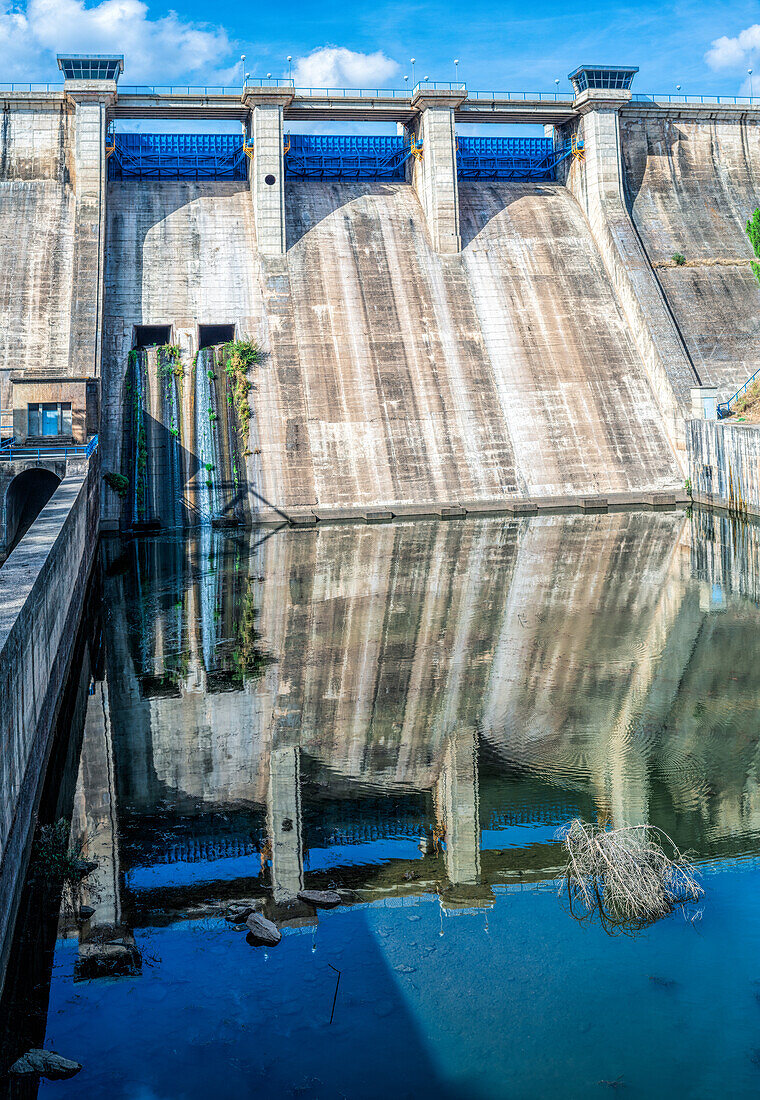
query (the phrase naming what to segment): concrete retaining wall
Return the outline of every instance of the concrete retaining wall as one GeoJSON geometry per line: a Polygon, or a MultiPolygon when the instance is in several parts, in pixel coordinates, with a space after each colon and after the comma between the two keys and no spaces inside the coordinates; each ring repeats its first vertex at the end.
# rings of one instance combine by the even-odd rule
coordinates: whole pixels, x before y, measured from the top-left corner
{"type": "MultiPolygon", "coordinates": [[[[25,873],[37,806],[49,754],[57,710],[76,634],[97,536],[99,475],[96,455],[89,470],[70,472],[0,571],[0,943],[4,952],[9,949],[12,925],[25,873]]],[[[0,957],[0,987],[7,959],[4,953],[0,957]]]]}
{"type": "Polygon", "coordinates": [[[694,420],[687,422],[687,448],[693,499],[699,503],[714,504],[734,511],[760,516],[760,427],[731,425],[719,422],[694,420]]]}

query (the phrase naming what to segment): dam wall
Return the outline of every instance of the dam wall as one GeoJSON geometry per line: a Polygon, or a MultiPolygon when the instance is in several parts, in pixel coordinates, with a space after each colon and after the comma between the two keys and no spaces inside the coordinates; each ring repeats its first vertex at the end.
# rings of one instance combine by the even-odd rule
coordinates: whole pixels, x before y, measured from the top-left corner
{"type": "Polygon", "coordinates": [[[725,508],[740,515],[760,516],[760,430],[758,426],[694,420],[687,423],[687,443],[692,497],[695,502],[725,508]]]}
{"type": "Polygon", "coordinates": [[[760,205],[760,120],[745,112],[705,108],[670,112],[625,108],[620,117],[624,188],[632,219],[702,385],[716,385],[719,401],[727,400],[760,366],[760,287],[749,265],[753,252],[745,231],[746,222],[760,205]],[[687,261],[680,267],[671,258],[677,252],[687,261]]]}
{"type": "MultiPolygon", "coordinates": [[[[77,472],[71,470],[0,570],[0,732],[3,748],[0,767],[0,941],[9,948],[19,889],[24,877],[59,701],[76,635],[97,535],[98,518],[99,474],[97,454],[77,472]]],[[[7,959],[0,957],[0,986],[7,959]]]]}
{"type": "MultiPolygon", "coordinates": [[[[650,385],[582,212],[566,189],[553,183],[463,183],[459,189],[463,252],[443,257],[431,248],[421,207],[409,184],[291,181],[285,187],[288,250],[284,258],[258,255],[250,194],[245,183],[109,183],[104,360],[104,467],[118,471],[125,410],[124,382],[134,325],[170,324],[188,368],[197,349],[197,324],[234,324],[238,334],[259,341],[265,358],[253,371],[247,483],[252,512],[262,517],[318,508],[321,516],[351,510],[500,503],[524,498],[672,490],[683,481],[650,385]]],[[[117,519],[124,505],[109,495],[106,516],[117,519]]]]}

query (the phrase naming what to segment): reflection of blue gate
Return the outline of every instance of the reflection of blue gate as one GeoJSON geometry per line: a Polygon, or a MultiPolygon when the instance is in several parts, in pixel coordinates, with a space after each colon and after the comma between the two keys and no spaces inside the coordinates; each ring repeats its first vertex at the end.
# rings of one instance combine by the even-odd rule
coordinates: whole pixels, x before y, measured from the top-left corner
{"type": "Polygon", "coordinates": [[[151,134],[117,133],[109,143],[108,179],[175,180],[247,180],[247,160],[244,152],[242,136],[233,134],[151,134]]]}
{"type": "Polygon", "coordinates": [[[294,134],[286,136],[285,171],[288,178],[321,179],[357,179],[404,180],[404,164],[411,151],[410,146],[402,136],[354,135],[347,136],[294,134]]]}
{"type": "Polygon", "coordinates": [[[457,166],[459,179],[502,180],[530,179],[539,180],[552,180],[557,162],[567,155],[565,149],[556,152],[551,138],[516,138],[458,137],[457,142],[457,166]]]}

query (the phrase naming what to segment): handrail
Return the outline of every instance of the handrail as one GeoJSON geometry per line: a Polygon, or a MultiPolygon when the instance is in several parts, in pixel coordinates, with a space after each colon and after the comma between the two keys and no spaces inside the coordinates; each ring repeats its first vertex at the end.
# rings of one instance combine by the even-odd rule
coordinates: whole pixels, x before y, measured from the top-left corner
{"type": "Polygon", "coordinates": [[[12,441],[0,445],[0,460],[9,461],[15,458],[33,458],[39,461],[43,459],[52,459],[65,460],[69,458],[82,457],[90,458],[98,448],[98,436],[94,435],[86,445],[55,445],[31,447],[20,445],[16,446],[12,441]]]}
{"type": "Polygon", "coordinates": [[[760,375],[760,367],[728,400],[717,405],[717,414],[719,419],[724,419],[730,415],[730,406],[741,394],[745,393],[750,384],[760,375]]]}

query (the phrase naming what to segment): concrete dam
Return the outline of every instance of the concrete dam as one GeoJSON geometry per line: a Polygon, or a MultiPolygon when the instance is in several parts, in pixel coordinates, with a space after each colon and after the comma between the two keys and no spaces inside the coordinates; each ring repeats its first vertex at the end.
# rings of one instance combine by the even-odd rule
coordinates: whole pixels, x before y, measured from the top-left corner
{"type": "MultiPolygon", "coordinates": [[[[340,535],[328,523],[553,511],[602,511],[682,504],[692,421],[708,419],[756,368],[760,297],[742,224],[757,205],[760,109],[742,104],[667,103],[631,91],[634,70],[578,70],[571,95],[503,96],[425,83],[408,93],[299,89],[285,79],[241,89],[131,88],[119,84],[121,58],[60,58],[63,82],[0,88],[0,702],[5,750],[0,761],[0,939],[6,952],[98,536],[193,529],[207,551],[213,527],[325,526],[314,545],[287,543],[260,556],[272,570],[288,544],[299,551],[282,559],[289,619],[257,607],[278,639],[287,632],[294,685],[301,655],[298,645],[300,585],[381,582],[404,538],[372,540],[372,554],[341,568],[340,535]],[[190,132],[196,121],[238,122],[240,135],[131,135],[118,128],[130,120],[165,120],[190,132]],[[397,137],[299,135],[299,125],[324,123],[396,124],[397,137]],[[541,124],[545,137],[468,137],[466,126],[541,124]]],[[[472,531],[462,564],[474,587],[460,611],[477,650],[474,603],[487,604],[495,566],[472,531]]],[[[431,643],[444,619],[422,594],[398,597],[416,609],[431,643]]],[[[479,720],[498,731],[516,703],[494,689],[479,720]]],[[[188,646],[200,682],[214,663],[201,630],[188,646]]],[[[550,578],[563,542],[550,530],[537,549],[550,578]]],[[[339,677],[314,676],[314,716],[339,677]]],[[[213,602],[203,585],[192,622],[207,622],[213,602]]],[[[648,568],[647,546],[630,555],[635,584],[648,568]]],[[[524,632],[493,642],[508,664],[524,632]]],[[[537,588],[537,569],[514,573],[521,594],[537,588]]],[[[424,774],[425,749],[393,770],[424,774]]],[[[123,686],[142,708],[149,694],[136,678],[123,686]]],[[[362,654],[378,647],[377,624],[356,643],[362,654]]],[[[456,523],[427,540],[460,538],[456,523]]],[[[158,639],[153,677],[164,688],[158,639]]],[[[226,601],[253,621],[252,603],[226,601]]],[[[227,685],[218,691],[220,714],[228,714],[227,685]]]]}
{"type": "Polygon", "coordinates": [[[420,86],[405,100],[394,94],[338,96],[288,85],[161,93],[118,87],[119,59],[111,80],[66,76],[62,88],[5,92],[0,154],[0,234],[6,259],[0,278],[0,389],[6,439],[14,436],[3,488],[25,467],[20,448],[36,440],[31,410],[47,402],[70,418],[58,434],[81,446],[98,433],[102,471],[129,481],[126,492],[103,484],[101,518],[105,528],[289,521],[574,505],[590,499],[649,503],[653,493],[677,494],[684,479],[684,425],[700,392],[725,398],[754,371],[760,308],[742,224],[757,204],[758,130],[753,111],[738,105],[668,104],[630,92],[631,75],[574,78],[575,96],[470,98],[463,87],[420,86]],[[214,178],[217,171],[108,170],[120,157],[111,123],[152,117],[174,120],[238,119],[243,135],[237,179],[214,178]],[[404,170],[387,179],[361,177],[364,171],[301,172],[290,148],[301,120],[396,122],[404,144],[404,170]],[[482,122],[542,122],[555,154],[540,170],[492,155],[502,139],[459,138],[457,127],[482,122]],[[209,369],[210,348],[230,338],[253,340],[262,354],[251,371],[244,431],[221,370],[209,369]],[[144,342],[175,348],[173,368],[142,352],[144,342]]]}

